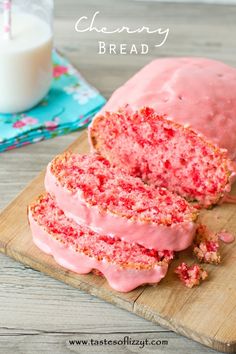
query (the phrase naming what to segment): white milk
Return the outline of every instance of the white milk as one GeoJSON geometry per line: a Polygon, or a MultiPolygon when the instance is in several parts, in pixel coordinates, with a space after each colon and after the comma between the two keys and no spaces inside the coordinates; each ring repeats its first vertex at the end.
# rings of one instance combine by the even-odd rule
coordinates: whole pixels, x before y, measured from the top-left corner
{"type": "MultiPolygon", "coordinates": [[[[52,42],[52,34],[49,25],[44,21],[32,14],[20,13],[12,13],[12,39],[8,40],[4,39],[2,34],[0,36],[0,113],[15,113],[23,111],[33,107],[45,96],[49,89],[52,77],[52,64],[51,60],[52,42]]],[[[3,22],[3,16],[0,15],[0,30],[2,33],[3,22]]]]}

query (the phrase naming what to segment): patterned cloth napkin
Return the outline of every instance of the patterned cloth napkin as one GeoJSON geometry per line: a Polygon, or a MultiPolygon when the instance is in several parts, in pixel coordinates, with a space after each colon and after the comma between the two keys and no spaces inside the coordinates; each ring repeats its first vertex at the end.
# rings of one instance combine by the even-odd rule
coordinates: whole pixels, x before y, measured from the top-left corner
{"type": "Polygon", "coordinates": [[[24,113],[16,114],[0,114],[0,152],[16,148],[28,144],[37,142],[45,139],[49,139],[56,136],[68,133],[87,126],[96,112],[100,110],[105,103],[105,98],[94,88],[89,85],[75,68],[64,58],[55,51],[53,53],[53,61],[54,67],[52,85],[48,95],[34,108],[24,113]]]}

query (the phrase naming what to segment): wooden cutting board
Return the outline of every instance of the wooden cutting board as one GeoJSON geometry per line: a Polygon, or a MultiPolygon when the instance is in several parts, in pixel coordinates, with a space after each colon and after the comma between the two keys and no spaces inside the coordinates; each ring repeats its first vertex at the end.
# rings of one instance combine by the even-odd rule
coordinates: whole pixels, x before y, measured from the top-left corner
{"type": "MultiPolygon", "coordinates": [[[[209,280],[204,282],[198,287],[191,289],[184,287],[173,272],[174,268],[183,260],[194,262],[190,251],[182,252],[170,267],[167,277],[156,287],[148,286],[141,287],[127,294],[120,293],[113,291],[102,277],[89,274],[80,276],[57,265],[51,256],[47,256],[34,246],[28,224],[26,210],[27,206],[36,196],[44,191],[43,181],[45,176],[43,170],[2,213],[0,219],[0,251],[21,262],[72,286],[78,288],[156,323],[168,328],[217,350],[232,353],[236,353],[236,242],[228,245],[222,245],[222,264],[217,266],[205,265],[209,273],[209,280]]],[[[229,231],[236,233],[236,205],[225,204],[216,207],[212,210],[202,212],[200,219],[215,231],[225,228],[229,231]]],[[[89,151],[87,140],[87,133],[85,132],[68,148],[76,152],[85,153],[89,151]]]]}

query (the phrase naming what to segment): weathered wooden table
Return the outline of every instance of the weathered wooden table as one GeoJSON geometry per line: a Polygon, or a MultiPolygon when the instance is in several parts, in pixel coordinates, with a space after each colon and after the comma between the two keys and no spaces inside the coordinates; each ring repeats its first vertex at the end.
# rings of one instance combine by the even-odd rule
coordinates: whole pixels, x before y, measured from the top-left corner
{"type": "MultiPolygon", "coordinates": [[[[76,65],[84,76],[108,98],[116,87],[120,85],[141,67],[155,57],[172,56],[205,56],[222,60],[236,66],[236,6],[220,6],[213,5],[161,3],[149,1],[81,0],[56,0],[55,39],[55,46],[76,65]],[[96,21],[98,27],[105,26],[110,29],[125,25],[134,28],[145,26],[152,28],[170,28],[170,33],[164,46],[157,48],[153,48],[158,38],[154,35],[136,34],[120,34],[106,35],[94,32],[76,33],[74,26],[77,19],[85,14],[90,20],[97,9],[100,13],[96,21]],[[128,43],[127,48],[132,44],[148,43],[151,49],[147,55],[118,55],[98,54],[98,40],[108,43],[128,43]]],[[[0,353],[24,353],[66,353],[72,352],[102,353],[106,352],[119,353],[148,353],[154,350],[158,353],[217,353],[212,350],[163,328],[159,327],[136,316],[59,282],[12,260],[0,254],[0,353]],[[134,339],[151,339],[168,340],[168,345],[163,344],[158,346],[141,348],[129,345],[117,346],[92,346],[71,345],[68,340],[79,339],[118,340],[127,335],[134,339]]],[[[16,195],[49,161],[54,155],[60,152],[80,134],[75,133],[5,153],[0,155],[0,208],[5,207],[16,195]]]]}

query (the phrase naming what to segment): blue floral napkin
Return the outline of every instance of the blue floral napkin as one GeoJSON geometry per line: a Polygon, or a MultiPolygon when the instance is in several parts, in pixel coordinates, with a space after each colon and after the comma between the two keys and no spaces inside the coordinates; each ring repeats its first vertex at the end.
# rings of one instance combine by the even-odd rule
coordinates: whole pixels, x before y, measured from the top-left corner
{"type": "Polygon", "coordinates": [[[49,139],[56,136],[68,133],[87,126],[96,112],[100,110],[105,103],[105,98],[94,88],[89,85],[75,68],[64,58],[55,51],[53,53],[53,61],[54,65],[52,85],[48,95],[34,108],[24,113],[12,115],[0,114],[0,152],[16,148],[28,144],[37,142],[45,139],[49,139]]]}

